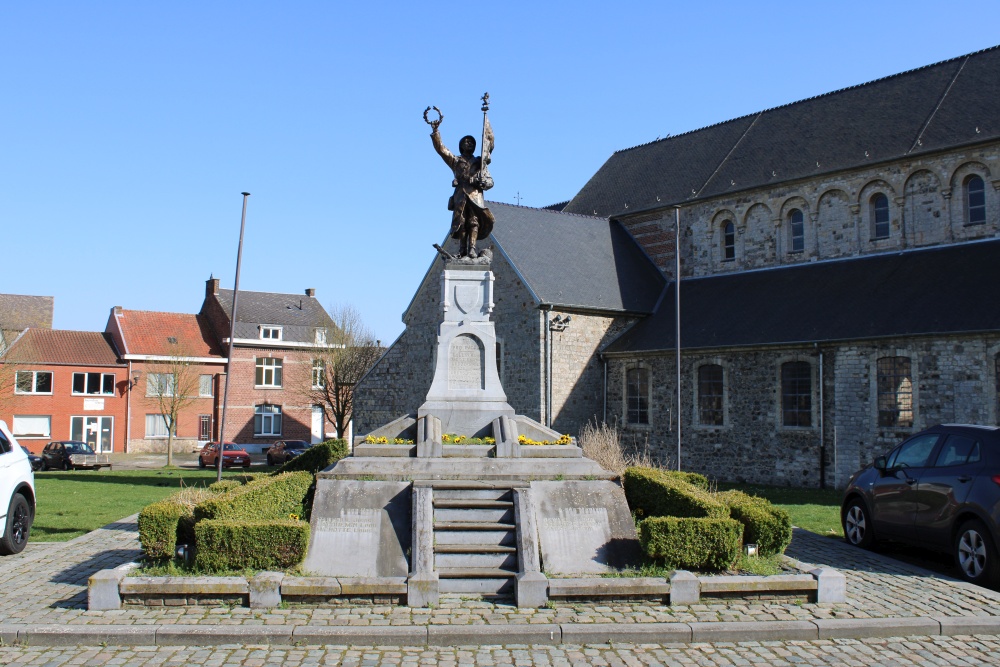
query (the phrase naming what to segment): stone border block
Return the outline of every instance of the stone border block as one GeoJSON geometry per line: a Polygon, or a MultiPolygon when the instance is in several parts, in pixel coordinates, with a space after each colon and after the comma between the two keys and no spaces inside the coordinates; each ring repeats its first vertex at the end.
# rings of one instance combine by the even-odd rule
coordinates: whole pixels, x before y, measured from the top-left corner
{"type": "Polygon", "coordinates": [[[995,616],[985,617],[933,617],[941,626],[941,634],[946,636],[988,634],[995,635],[1000,635],[1000,617],[995,616]]]}
{"type": "Polygon", "coordinates": [[[692,629],[688,623],[640,623],[624,624],[603,623],[599,624],[562,624],[562,644],[644,643],[686,643],[692,641],[692,629]]]}
{"type": "Polygon", "coordinates": [[[155,626],[95,625],[42,625],[27,628],[18,633],[18,639],[30,645],[57,646],[97,645],[104,643],[115,645],[149,646],[157,643],[157,630],[155,626]]]}
{"type": "Polygon", "coordinates": [[[817,619],[811,622],[819,628],[819,639],[861,638],[874,637],[887,637],[921,635],[939,635],[941,631],[941,625],[936,619],[928,617],[907,617],[903,618],[869,618],[847,619],[817,619]]]}
{"type": "Polygon", "coordinates": [[[117,568],[98,571],[88,578],[88,610],[120,610],[122,606],[120,587],[122,581],[131,567],[121,566],[117,568]]]}
{"type": "Polygon", "coordinates": [[[816,625],[810,621],[743,621],[739,622],[690,622],[693,642],[728,642],[778,640],[814,640],[820,638],[816,625]]]}
{"type": "Polygon", "coordinates": [[[671,592],[671,585],[669,581],[659,578],[650,577],[620,578],[604,578],[590,577],[582,578],[550,579],[549,584],[549,595],[553,597],[633,597],[637,596],[666,598],[671,592]]]}
{"type": "Polygon", "coordinates": [[[281,625],[259,625],[253,626],[231,625],[178,625],[157,626],[155,644],[160,646],[171,645],[210,645],[233,644],[291,644],[293,626],[281,625]]]}
{"type": "Polygon", "coordinates": [[[435,572],[417,572],[408,577],[406,587],[407,607],[430,607],[439,605],[440,595],[439,575],[435,572]]]}
{"type": "Polygon", "coordinates": [[[846,578],[844,574],[832,568],[817,568],[810,571],[810,574],[816,579],[816,603],[839,603],[846,602],[846,578]]]}
{"type": "Polygon", "coordinates": [[[23,633],[27,630],[28,626],[19,624],[0,624],[0,643],[5,646],[9,646],[18,642],[19,640],[19,633],[23,633]]]}
{"type": "Polygon", "coordinates": [[[339,580],[333,577],[285,577],[281,583],[280,592],[282,596],[291,597],[333,597],[341,595],[342,590],[339,580]]]}
{"type": "Polygon", "coordinates": [[[267,609],[279,607],[281,603],[281,586],[284,574],[280,572],[261,571],[248,581],[249,595],[249,607],[257,609],[267,609]]]}
{"type": "Polygon", "coordinates": [[[407,595],[407,577],[369,577],[347,578],[342,577],[338,579],[342,595],[407,595]]]}
{"type": "Polygon", "coordinates": [[[323,645],[327,644],[352,645],[427,646],[427,626],[296,626],[292,632],[293,641],[309,645],[323,645]]]}
{"type": "Polygon", "coordinates": [[[122,595],[144,596],[159,595],[201,595],[205,596],[246,595],[250,592],[247,580],[242,577],[200,577],[126,577],[121,581],[120,590],[122,595]]]}
{"type": "Polygon", "coordinates": [[[554,624],[535,624],[501,625],[432,625],[427,627],[427,644],[433,646],[494,645],[521,644],[556,645],[563,642],[561,626],[554,624]]]}
{"type": "Polygon", "coordinates": [[[698,578],[690,572],[678,570],[673,572],[670,578],[670,606],[699,604],[700,599],[701,583],[698,578]]]}
{"type": "Polygon", "coordinates": [[[699,577],[701,584],[700,590],[702,595],[725,593],[761,593],[795,591],[811,591],[817,589],[817,578],[812,575],[776,575],[768,576],[715,575],[699,577]]]}
{"type": "Polygon", "coordinates": [[[523,572],[517,575],[516,584],[516,604],[518,608],[541,608],[548,602],[548,579],[540,572],[523,572]]]}

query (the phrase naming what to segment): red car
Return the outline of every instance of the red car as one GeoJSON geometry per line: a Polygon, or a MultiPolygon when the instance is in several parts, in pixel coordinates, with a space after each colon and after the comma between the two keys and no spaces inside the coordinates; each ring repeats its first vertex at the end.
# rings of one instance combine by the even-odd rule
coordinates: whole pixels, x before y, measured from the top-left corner
{"type": "MultiPolygon", "coordinates": [[[[225,443],[223,450],[223,467],[228,467],[241,466],[245,468],[249,468],[251,464],[250,456],[242,447],[234,443],[225,443]]],[[[211,467],[215,468],[218,464],[218,457],[219,443],[211,442],[205,445],[199,455],[199,468],[211,467]]]]}

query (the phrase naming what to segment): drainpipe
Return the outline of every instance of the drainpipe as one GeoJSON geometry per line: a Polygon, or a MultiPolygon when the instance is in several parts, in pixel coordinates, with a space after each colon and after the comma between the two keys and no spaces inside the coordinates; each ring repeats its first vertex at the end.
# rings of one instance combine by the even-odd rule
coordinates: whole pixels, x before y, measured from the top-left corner
{"type": "Polygon", "coordinates": [[[598,356],[599,360],[603,363],[603,389],[602,393],[603,403],[603,412],[602,421],[605,425],[607,422],[607,395],[608,387],[607,383],[608,371],[608,363],[607,358],[603,353],[599,353],[598,356]]]}
{"type": "Polygon", "coordinates": [[[127,379],[129,386],[126,398],[126,427],[125,440],[123,448],[123,453],[128,453],[129,445],[131,438],[131,394],[133,389],[132,382],[132,363],[130,359],[128,362],[127,379]]]}
{"type": "Polygon", "coordinates": [[[680,251],[680,206],[675,206],[675,245],[674,249],[675,257],[675,313],[676,369],[677,411],[677,470],[681,471],[682,423],[681,368],[681,312],[680,289],[681,270],[680,251]]]}
{"type": "Polygon", "coordinates": [[[820,485],[821,489],[826,489],[826,462],[825,464],[826,451],[824,425],[824,354],[822,350],[819,351],[819,409],[818,416],[820,451],[820,485]]]}
{"type": "Polygon", "coordinates": [[[547,310],[544,311],[544,327],[545,367],[545,423],[547,427],[551,428],[552,384],[551,377],[552,370],[551,357],[551,336],[550,327],[551,305],[549,305],[547,310]]]}

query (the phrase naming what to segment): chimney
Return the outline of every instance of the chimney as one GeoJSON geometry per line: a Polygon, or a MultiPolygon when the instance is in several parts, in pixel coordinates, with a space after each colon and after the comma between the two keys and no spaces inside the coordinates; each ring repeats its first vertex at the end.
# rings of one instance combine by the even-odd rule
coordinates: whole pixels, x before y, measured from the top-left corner
{"type": "Polygon", "coordinates": [[[120,306],[114,306],[113,308],[113,312],[114,316],[121,316],[123,312],[123,308],[120,306]]]}
{"type": "Polygon", "coordinates": [[[219,287],[220,283],[219,279],[211,278],[206,281],[206,296],[217,296],[219,293],[219,287]]]}
{"type": "Polygon", "coordinates": [[[316,292],[315,288],[306,288],[305,291],[306,296],[311,297],[315,297],[316,292]]]}

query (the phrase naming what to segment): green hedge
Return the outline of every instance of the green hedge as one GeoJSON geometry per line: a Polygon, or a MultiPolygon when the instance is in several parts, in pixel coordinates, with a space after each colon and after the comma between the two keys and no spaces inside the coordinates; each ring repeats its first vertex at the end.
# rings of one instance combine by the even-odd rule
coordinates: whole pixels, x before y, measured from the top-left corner
{"type": "Polygon", "coordinates": [[[192,511],[189,506],[175,502],[169,498],[148,505],[141,510],[138,517],[138,525],[139,537],[143,550],[148,558],[154,560],[172,559],[175,555],[179,524],[182,518],[192,516],[192,511]]]}
{"type": "Polygon", "coordinates": [[[717,494],[719,499],[729,507],[731,517],[741,522],[744,526],[743,537],[743,544],[757,543],[759,554],[765,556],[784,553],[792,538],[792,524],[789,514],[783,509],[773,506],[768,500],[747,494],[737,489],[717,494]]]}
{"type": "Polygon", "coordinates": [[[201,520],[195,526],[196,540],[198,547],[195,557],[195,566],[205,571],[241,570],[245,569],[264,570],[285,570],[299,565],[305,558],[309,540],[309,523],[287,519],[280,520],[243,521],[221,520],[201,520]]]}
{"type": "Polygon", "coordinates": [[[638,516],[643,518],[664,516],[696,518],[728,518],[730,514],[728,508],[705,489],[694,485],[675,473],[650,468],[632,467],[625,470],[623,474],[624,491],[630,508],[638,516]]]}
{"type": "Polygon", "coordinates": [[[343,439],[334,439],[312,445],[302,454],[288,461],[278,469],[276,473],[300,471],[307,471],[315,474],[334,464],[349,454],[348,443],[343,439]]]}
{"type": "Polygon", "coordinates": [[[230,491],[243,485],[243,481],[232,479],[225,479],[213,483],[208,486],[209,490],[218,493],[222,493],[230,491]]]}
{"type": "Polygon", "coordinates": [[[699,473],[684,471],[659,471],[669,477],[671,477],[685,481],[703,490],[709,491],[709,481],[707,477],[699,473]]]}
{"type": "MultiPolygon", "coordinates": [[[[292,472],[258,478],[246,484],[198,504],[194,509],[194,518],[198,525],[203,521],[209,519],[249,520],[258,521],[281,519],[288,519],[290,514],[302,515],[304,503],[308,492],[314,481],[314,474],[307,472],[292,472]]],[[[204,546],[199,542],[197,550],[202,551],[204,546]]]]}
{"type": "Polygon", "coordinates": [[[730,567],[741,553],[743,525],[734,519],[726,518],[695,518],[651,517],[638,523],[640,544],[647,555],[672,568],[721,570],[730,567]]]}

